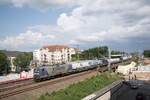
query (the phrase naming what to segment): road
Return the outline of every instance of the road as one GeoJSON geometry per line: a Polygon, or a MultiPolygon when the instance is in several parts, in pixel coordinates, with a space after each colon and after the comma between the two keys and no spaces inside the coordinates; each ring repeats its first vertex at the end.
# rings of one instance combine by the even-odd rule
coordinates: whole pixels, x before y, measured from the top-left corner
{"type": "MultiPolygon", "coordinates": [[[[117,99],[116,97],[115,100],[136,100],[136,97],[137,93],[143,93],[145,98],[145,99],[142,100],[150,100],[150,82],[138,81],[139,85],[140,84],[138,88],[136,89],[130,89],[132,88],[128,85],[124,84],[122,88],[121,87],[120,91],[116,92],[115,96],[116,94],[117,96],[116,95],[117,99]]],[[[110,99],[113,100],[114,100],[114,99],[110,99]]]]}

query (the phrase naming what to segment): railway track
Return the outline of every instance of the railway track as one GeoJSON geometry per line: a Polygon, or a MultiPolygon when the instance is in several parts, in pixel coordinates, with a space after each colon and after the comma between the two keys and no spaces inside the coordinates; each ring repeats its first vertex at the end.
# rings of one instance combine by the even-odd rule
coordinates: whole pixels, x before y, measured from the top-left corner
{"type": "MultiPolygon", "coordinates": [[[[27,84],[25,85],[21,84],[20,86],[8,87],[1,89],[0,90],[0,91],[4,90],[6,91],[0,92],[0,99],[6,98],[12,96],[23,93],[24,92],[30,91],[33,90],[44,87],[45,86],[52,85],[62,81],[70,79],[75,77],[79,77],[83,75],[95,72],[98,70],[101,72],[103,72],[107,70],[106,64],[105,66],[100,66],[100,67],[99,69],[95,69],[82,72],[69,75],[64,77],[60,77],[55,79],[41,82],[33,84],[33,82],[32,84],[33,80],[32,81],[32,82],[27,84]]],[[[117,64],[119,63],[111,65],[112,67],[112,69],[116,69],[116,67],[121,63],[117,64]]]]}
{"type": "Polygon", "coordinates": [[[18,82],[20,83],[7,84],[2,86],[4,87],[0,86],[0,93],[6,91],[15,89],[21,87],[33,84],[35,84],[35,83],[31,78],[31,80],[23,81],[18,82]]]}
{"type": "Polygon", "coordinates": [[[2,99],[12,96],[25,92],[40,88],[44,87],[45,86],[52,85],[65,80],[71,79],[76,77],[80,77],[80,76],[95,72],[97,71],[95,70],[90,70],[83,72],[71,75],[59,78],[58,78],[51,80],[38,83],[26,86],[18,88],[13,90],[7,91],[0,93],[0,99],[2,99]]]}
{"type": "Polygon", "coordinates": [[[6,87],[9,86],[15,85],[29,81],[33,80],[33,78],[29,78],[29,79],[16,80],[13,80],[0,83],[0,88],[6,87]]]}

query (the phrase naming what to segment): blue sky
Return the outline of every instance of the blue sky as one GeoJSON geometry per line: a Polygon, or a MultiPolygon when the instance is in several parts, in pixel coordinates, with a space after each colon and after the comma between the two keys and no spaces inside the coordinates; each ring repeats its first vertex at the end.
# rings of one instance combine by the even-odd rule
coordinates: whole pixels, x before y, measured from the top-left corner
{"type": "Polygon", "coordinates": [[[1,5],[0,7],[1,17],[0,15],[0,20],[1,24],[0,25],[0,34],[1,32],[0,36],[3,37],[10,35],[19,34],[17,33],[24,32],[27,28],[27,27],[41,24],[45,25],[50,24],[56,24],[56,21],[59,16],[59,14],[64,12],[68,12],[69,9],[64,9],[66,8],[60,9],[51,9],[45,12],[42,12],[38,10],[27,7],[18,8],[11,5],[1,5]]]}
{"type": "Polygon", "coordinates": [[[0,13],[1,11],[0,20],[0,49],[13,50],[28,51],[32,51],[36,49],[40,48],[45,45],[58,44],[63,44],[67,45],[72,46],[80,45],[80,48],[85,49],[101,45],[107,45],[116,50],[127,51],[141,51],[145,49],[150,49],[150,32],[150,2],[147,0],[86,0],[28,0],[0,0],[0,13]]]}

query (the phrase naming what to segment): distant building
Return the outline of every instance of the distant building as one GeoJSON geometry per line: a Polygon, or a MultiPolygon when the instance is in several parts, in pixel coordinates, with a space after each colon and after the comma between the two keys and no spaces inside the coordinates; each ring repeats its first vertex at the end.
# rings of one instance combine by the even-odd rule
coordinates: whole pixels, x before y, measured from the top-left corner
{"type": "Polygon", "coordinates": [[[38,50],[34,50],[33,55],[33,60],[36,61],[41,61],[41,52],[39,48],[38,50]]]}
{"type": "Polygon", "coordinates": [[[14,65],[14,61],[16,57],[8,57],[8,58],[10,61],[10,67],[12,72],[15,72],[16,70],[16,66],[14,65]]]}
{"type": "Polygon", "coordinates": [[[16,66],[14,65],[14,61],[17,56],[18,55],[23,53],[24,52],[14,51],[0,50],[4,53],[4,55],[5,53],[8,58],[10,62],[10,66],[11,72],[15,72],[16,70],[16,66]]]}
{"type": "Polygon", "coordinates": [[[75,49],[73,48],[67,47],[69,46],[59,45],[48,45],[50,46],[45,46],[38,50],[35,50],[33,53],[33,60],[38,62],[38,64],[50,64],[48,65],[58,64],[67,63],[65,62],[71,61],[72,58],[71,57],[72,54],[75,54],[75,49]]]}

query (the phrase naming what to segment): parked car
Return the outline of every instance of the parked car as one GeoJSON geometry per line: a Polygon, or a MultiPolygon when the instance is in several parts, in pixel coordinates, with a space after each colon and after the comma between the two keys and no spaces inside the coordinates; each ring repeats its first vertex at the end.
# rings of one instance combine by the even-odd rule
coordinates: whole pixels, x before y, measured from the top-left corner
{"type": "Polygon", "coordinates": [[[130,84],[131,89],[138,89],[138,84],[133,82],[133,83],[130,84]]]}
{"type": "Polygon", "coordinates": [[[139,86],[137,81],[133,80],[128,80],[130,81],[123,81],[123,84],[125,84],[129,86],[130,86],[131,89],[137,89],[139,86]]]}

